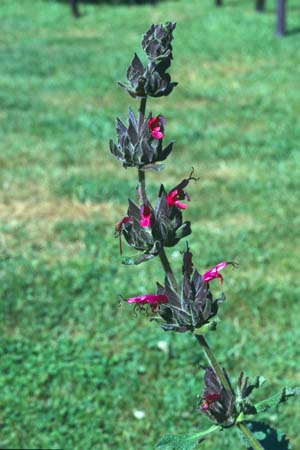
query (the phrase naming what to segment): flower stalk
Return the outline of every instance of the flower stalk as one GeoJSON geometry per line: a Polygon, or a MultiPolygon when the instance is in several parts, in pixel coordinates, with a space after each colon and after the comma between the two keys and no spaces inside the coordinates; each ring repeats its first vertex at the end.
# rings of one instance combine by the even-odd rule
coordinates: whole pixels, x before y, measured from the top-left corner
{"type": "Polygon", "coordinates": [[[179,292],[179,288],[173,272],[170,264],[166,254],[164,248],[162,248],[159,253],[159,255],[160,261],[162,265],[166,275],[170,283],[175,291],[179,292]]]}
{"type": "Polygon", "coordinates": [[[226,378],[222,369],[214,355],[206,340],[203,335],[195,335],[197,340],[199,343],[210,365],[213,369],[214,370],[226,391],[231,394],[232,393],[232,389],[227,379],[226,378]]]}
{"type": "Polygon", "coordinates": [[[251,432],[248,428],[244,422],[241,422],[237,423],[237,426],[240,431],[245,437],[251,446],[253,450],[264,450],[264,449],[251,432]]]}

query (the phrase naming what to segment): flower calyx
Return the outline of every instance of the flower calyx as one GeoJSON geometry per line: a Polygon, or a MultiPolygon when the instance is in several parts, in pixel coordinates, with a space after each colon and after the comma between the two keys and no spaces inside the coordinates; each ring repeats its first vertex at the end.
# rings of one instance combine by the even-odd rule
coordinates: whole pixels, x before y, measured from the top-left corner
{"type": "Polygon", "coordinates": [[[164,135],[164,130],[165,118],[160,115],[154,118],[150,113],[140,128],[139,127],[137,118],[130,107],[128,115],[128,127],[118,118],[116,120],[116,130],[118,142],[116,145],[111,139],[109,144],[111,153],[122,163],[125,168],[130,167],[135,167],[142,170],[153,169],[159,170],[161,167],[155,163],[165,160],[171,152],[173,147],[173,141],[163,149],[162,139],[164,135]]]}
{"type": "Polygon", "coordinates": [[[231,390],[225,389],[213,368],[207,367],[204,376],[204,382],[205,386],[198,409],[202,411],[211,420],[224,428],[230,427],[234,425],[237,417],[236,404],[236,398],[234,392],[231,387],[226,371],[223,369],[223,374],[227,381],[231,390]]]}
{"type": "Polygon", "coordinates": [[[157,293],[168,297],[168,303],[162,306],[159,311],[161,322],[161,327],[165,330],[180,332],[192,331],[196,334],[202,334],[204,329],[215,329],[217,321],[217,317],[219,305],[226,300],[223,294],[220,298],[214,300],[208,285],[204,283],[201,276],[197,270],[193,270],[192,255],[188,248],[183,255],[183,275],[180,292],[175,292],[167,278],[164,285],[158,284],[157,293]]]}
{"type": "Polygon", "coordinates": [[[118,237],[121,232],[129,246],[133,247],[137,250],[144,252],[144,257],[138,258],[138,263],[145,261],[151,257],[158,255],[162,247],[173,247],[183,238],[191,233],[190,221],[183,222],[182,212],[176,208],[170,208],[166,201],[166,192],[162,186],[154,209],[149,203],[140,207],[136,205],[133,201],[129,199],[129,203],[127,215],[130,219],[118,221],[119,231],[118,237]]]}
{"type": "Polygon", "coordinates": [[[168,58],[172,59],[172,48],[171,43],[173,39],[173,32],[177,24],[173,22],[167,22],[164,24],[152,24],[146,32],[143,37],[142,42],[142,47],[150,61],[168,58]]]}

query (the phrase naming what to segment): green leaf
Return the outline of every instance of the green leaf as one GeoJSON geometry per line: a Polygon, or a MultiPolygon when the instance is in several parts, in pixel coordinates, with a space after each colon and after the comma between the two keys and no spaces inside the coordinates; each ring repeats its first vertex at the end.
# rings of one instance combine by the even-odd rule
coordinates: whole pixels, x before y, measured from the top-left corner
{"type": "MultiPolygon", "coordinates": [[[[260,444],[264,450],[292,450],[288,439],[285,434],[278,430],[265,423],[261,422],[251,421],[244,422],[244,423],[256,439],[260,444]]],[[[243,435],[243,441],[246,442],[247,450],[252,450],[252,446],[250,446],[248,441],[243,435]]]]}
{"type": "Polygon", "coordinates": [[[296,396],[300,396],[300,389],[299,387],[297,388],[284,388],[279,392],[272,396],[259,402],[259,403],[255,404],[256,411],[259,412],[263,412],[275,407],[281,403],[283,403],[288,400],[288,398],[296,396]]]}
{"type": "Polygon", "coordinates": [[[163,436],[157,444],[156,448],[160,450],[191,450],[195,449],[198,444],[209,434],[213,432],[217,431],[221,429],[221,427],[217,425],[212,425],[209,429],[196,433],[192,434],[178,435],[167,435],[163,436]]]}

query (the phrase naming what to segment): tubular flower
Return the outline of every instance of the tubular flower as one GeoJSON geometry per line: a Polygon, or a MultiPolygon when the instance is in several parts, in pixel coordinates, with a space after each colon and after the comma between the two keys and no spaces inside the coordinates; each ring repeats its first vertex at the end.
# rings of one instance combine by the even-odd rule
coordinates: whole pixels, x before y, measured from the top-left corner
{"type": "Polygon", "coordinates": [[[110,140],[110,150],[114,157],[122,163],[124,167],[136,167],[143,170],[152,169],[159,170],[160,165],[155,164],[166,159],[171,152],[173,147],[173,141],[163,148],[164,125],[165,121],[164,116],[159,116],[152,118],[151,113],[147,116],[141,125],[140,124],[132,109],[129,109],[128,118],[128,125],[125,125],[118,117],[116,121],[117,144],[110,140]]]}
{"type": "Polygon", "coordinates": [[[148,304],[150,307],[153,313],[157,310],[160,304],[169,302],[168,301],[168,299],[166,295],[148,294],[145,295],[128,298],[127,301],[129,303],[135,303],[145,305],[143,304],[148,304]]]}
{"type": "Polygon", "coordinates": [[[218,272],[227,266],[228,265],[232,265],[233,267],[237,266],[237,263],[233,262],[227,262],[225,261],[218,264],[203,274],[202,277],[203,281],[207,283],[212,280],[216,278],[220,278],[220,284],[222,284],[224,280],[222,275],[218,272]]]}
{"type": "Polygon", "coordinates": [[[187,193],[182,189],[174,189],[168,193],[166,199],[167,202],[169,206],[175,206],[179,208],[180,209],[186,209],[187,207],[188,206],[184,203],[181,203],[180,200],[184,200],[186,198],[189,200],[187,193]]]}
{"type": "Polygon", "coordinates": [[[164,131],[165,120],[164,116],[158,115],[160,116],[154,117],[149,119],[148,123],[148,127],[151,133],[151,136],[155,139],[162,139],[164,136],[163,130],[164,131]]]}
{"type": "Polygon", "coordinates": [[[198,181],[198,178],[193,177],[194,170],[192,167],[192,170],[188,178],[184,179],[169,192],[166,197],[166,201],[167,203],[170,207],[175,206],[180,209],[186,209],[187,207],[186,203],[181,203],[180,200],[184,200],[185,199],[189,201],[190,201],[190,197],[184,189],[189,183],[191,180],[198,181]]]}
{"type": "Polygon", "coordinates": [[[143,205],[140,211],[140,215],[141,219],[139,223],[141,227],[149,227],[151,224],[152,211],[148,205],[143,205]]]}

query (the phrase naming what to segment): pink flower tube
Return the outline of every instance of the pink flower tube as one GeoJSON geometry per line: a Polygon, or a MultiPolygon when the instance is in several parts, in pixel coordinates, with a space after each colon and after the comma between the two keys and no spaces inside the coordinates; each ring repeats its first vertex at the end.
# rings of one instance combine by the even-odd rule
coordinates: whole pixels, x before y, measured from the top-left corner
{"type": "Polygon", "coordinates": [[[234,262],[227,262],[223,261],[225,262],[221,262],[206,272],[202,275],[202,280],[207,283],[212,280],[216,278],[220,278],[220,284],[222,284],[224,280],[222,275],[218,272],[227,266],[228,265],[236,266],[238,264],[234,262]]]}
{"type": "Polygon", "coordinates": [[[165,119],[164,116],[158,115],[160,116],[154,117],[149,119],[148,123],[148,127],[151,133],[151,136],[155,139],[161,140],[164,136],[163,129],[165,123],[165,119]]]}
{"type": "Polygon", "coordinates": [[[138,296],[126,299],[128,303],[148,304],[151,308],[153,313],[154,312],[155,312],[160,304],[169,302],[168,301],[168,299],[166,295],[152,294],[145,294],[147,295],[138,296]]]}
{"type": "Polygon", "coordinates": [[[141,219],[139,223],[141,227],[148,227],[151,225],[151,221],[152,213],[151,209],[148,205],[144,205],[141,207],[140,214],[141,219]]]}
{"type": "Polygon", "coordinates": [[[179,208],[180,209],[186,209],[187,207],[188,206],[184,203],[181,203],[180,200],[183,200],[188,197],[187,196],[186,192],[182,189],[177,189],[175,188],[167,194],[166,199],[167,204],[170,206],[175,206],[179,208]]]}

